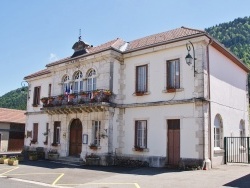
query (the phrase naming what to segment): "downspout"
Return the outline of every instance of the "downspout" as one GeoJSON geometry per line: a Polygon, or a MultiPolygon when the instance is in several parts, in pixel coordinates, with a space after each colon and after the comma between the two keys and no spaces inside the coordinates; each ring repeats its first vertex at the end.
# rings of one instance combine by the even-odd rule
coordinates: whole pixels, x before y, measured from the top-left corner
{"type": "MultiPolygon", "coordinates": [[[[210,84],[210,69],[209,52],[209,45],[211,45],[213,41],[210,37],[210,40],[207,46],[206,45],[207,57],[207,65],[208,81],[208,85],[207,83],[208,89],[208,140],[209,154],[208,154],[210,162],[211,162],[211,168],[212,166],[212,156],[211,139],[211,135],[212,137],[211,132],[211,103],[210,99],[211,95],[210,84]]],[[[205,129],[203,130],[205,131],[205,129]]],[[[205,134],[205,132],[203,133],[205,134]]]]}

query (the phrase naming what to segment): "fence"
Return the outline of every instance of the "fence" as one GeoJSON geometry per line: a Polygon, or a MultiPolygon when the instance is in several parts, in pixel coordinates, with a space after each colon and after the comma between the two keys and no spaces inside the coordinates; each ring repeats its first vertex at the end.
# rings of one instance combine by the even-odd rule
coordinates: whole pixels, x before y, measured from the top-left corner
{"type": "Polygon", "coordinates": [[[250,163],[250,137],[225,137],[224,140],[224,146],[225,150],[224,157],[224,163],[250,163]]]}

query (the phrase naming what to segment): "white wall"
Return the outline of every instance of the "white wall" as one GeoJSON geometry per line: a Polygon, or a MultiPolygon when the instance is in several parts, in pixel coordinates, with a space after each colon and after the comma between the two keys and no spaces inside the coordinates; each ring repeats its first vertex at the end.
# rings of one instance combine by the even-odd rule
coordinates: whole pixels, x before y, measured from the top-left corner
{"type": "Polygon", "coordinates": [[[187,52],[185,44],[183,45],[165,49],[160,51],[148,53],[140,55],[139,53],[137,56],[135,51],[135,56],[131,57],[129,55],[125,55],[125,57],[128,56],[124,61],[125,65],[125,81],[126,86],[124,92],[126,96],[124,103],[140,103],[156,101],[169,100],[189,99],[193,97],[194,86],[193,67],[187,65],[185,59],[187,52]],[[167,93],[163,92],[166,88],[166,61],[174,59],[180,59],[180,87],[184,89],[183,91],[175,93],[167,93]],[[137,97],[132,94],[135,92],[136,72],[136,66],[145,65],[146,63],[148,66],[148,90],[151,94],[147,95],[137,97]]]}
{"type": "MultiPolygon", "coordinates": [[[[198,152],[196,150],[196,146],[198,143],[198,139],[196,136],[196,132],[200,126],[195,123],[194,114],[194,109],[193,104],[182,104],[178,105],[172,105],[149,107],[127,108],[124,115],[125,124],[124,129],[124,143],[125,143],[123,151],[124,154],[130,154],[148,156],[160,156],[167,157],[167,119],[180,119],[180,146],[181,144],[180,152],[181,158],[199,158],[198,152]],[[134,145],[135,123],[136,120],[147,120],[148,135],[147,146],[150,152],[137,152],[133,151],[134,145]]],[[[116,138],[119,130],[114,129],[114,138],[116,138]]],[[[118,147],[118,142],[113,143],[117,143],[113,146],[118,147]]]]}
{"type": "MultiPolygon", "coordinates": [[[[210,70],[211,78],[210,76],[211,92],[211,124],[212,136],[213,134],[214,120],[216,115],[219,114],[221,115],[223,124],[223,136],[225,137],[235,136],[239,136],[239,129],[240,121],[244,119],[245,125],[246,133],[248,133],[249,118],[248,117],[248,107],[246,86],[247,82],[247,73],[231,61],[226,57],[221,55],[221,53],[216,50],[212,47],[210,47],[210,70]]],[[[214,159],[214,164],[216,165],[222,163],[223,153],[219,154],[215,154],[212,148],[212,154],[221,159],[214,159]]],[[[213,136],[211,142],[214,146],[213,136]]]]}

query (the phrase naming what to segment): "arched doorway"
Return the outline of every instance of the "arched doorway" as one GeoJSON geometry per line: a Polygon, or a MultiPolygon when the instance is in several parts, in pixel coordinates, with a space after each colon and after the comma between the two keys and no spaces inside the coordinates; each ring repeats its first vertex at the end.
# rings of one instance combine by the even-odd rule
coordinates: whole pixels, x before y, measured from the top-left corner
{"type": "Polygon", "coordinates": [[[74,119],[71,124],[70,127],[70,135],[69,154],[71,156],[75,156],[79,157],[82,149],[82,124],[80,120],[78,119],[74,119]]]}

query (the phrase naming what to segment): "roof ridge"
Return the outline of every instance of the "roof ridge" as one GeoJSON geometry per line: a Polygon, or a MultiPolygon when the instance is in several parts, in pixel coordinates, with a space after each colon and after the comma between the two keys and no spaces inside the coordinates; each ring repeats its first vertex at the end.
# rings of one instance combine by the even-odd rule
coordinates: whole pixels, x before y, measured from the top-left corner
{"type": "Polygon", "coordinates": [[[204,30],[196,29],[191,28],[183,26],[181,26],[181,28],[195,31],[199,32],[206,33],[204,30]]]}

